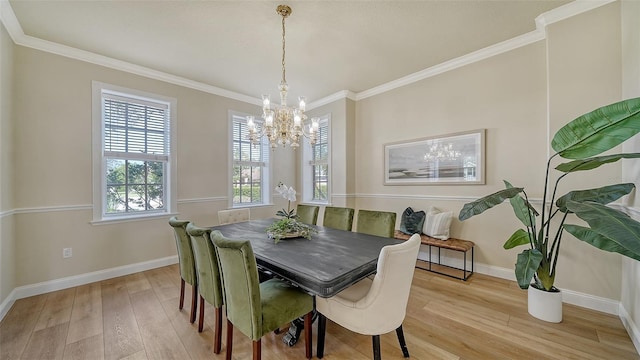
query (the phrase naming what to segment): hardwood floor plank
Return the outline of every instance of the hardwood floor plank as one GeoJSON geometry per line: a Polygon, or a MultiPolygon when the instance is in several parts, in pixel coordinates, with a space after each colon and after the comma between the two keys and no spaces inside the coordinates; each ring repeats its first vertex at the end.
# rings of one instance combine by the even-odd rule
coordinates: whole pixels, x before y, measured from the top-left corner
{"type": "Polygon", "coordinates": [[[146,354],[149,359],[185,359],[189,357],[186,350],[178,337],[153,290],[151,289],[137,292],[131,295],[132,304],[137,321],[146,350],[146,354]]]}
{"type": "Polygon", "coordinates": [[[63,360],[81,360],[86,359],[99,360],[104,359],[104,339],[102,333],[90,337],[86,337],[76,342],[65,345],[64,355],[63,360]]]}
{"type": "Polygon", "coordinates": [[[71,288],[69,289],[61,290],[50,293],[43,307],[35,327],[33,331],[41,330],[48,327],[69,322],[72,308],[75,296],[76,288],[71,288]]]}
{"type": "Polygon", "coordinates": [[[69,330],[66,341],[67,344],[75,343],[83,339],[89,338],[98,335],[102,335],[103,331],[102,296],[100,283],[93,283],[77,287],[75,299],[71,313],[69,330]]]}
{"type": "Polygon", "coordinates": [[[104,344],[105,352],[105,359],[119,359],[136,353],[144,349],[137,322],[131,304],[126,286],[126,281],[122,278],[116,278],[114,279],[106,280],[101,283],[103,314],[104,344]]]}
{"type": "MultiPolygon", "coordinates": [[[[205,331],[198,333],[197,325],[189,324],[189,309],[178,310],[180,277],[177,264],[48,294],[17,300],[0,324],[0,360],[19,359],[122,359],[135,360],[158,359],[193,359],[222,360],[225,356],[226,335],[223,331],[223,346],[221,354],[213,354],[213,306],[205,306],[205,331]]],[[[565,304],[563,322],[556,324],[543,322],[528,315],[526,293],[513,282],[476,273],[466,282],[423,271],[415,271],[403,327],[408,349],[413,360],[463,360],[508,359],[519,360],[540,359],[561,360],[574,359],[587,360],[640,359],[636,350],[619,317],[565,304]]],[[[324,359],[370,360],[372,356],[371,337],[353,333],[328,320],[324,359]]],[[[288,326],[283,326],[281,334],[268,333],[262,340],[263,360],[291,360],[304,358],[304,338],[291,348],[281,341],[288,326]]],[[[394,331],[381,336],[381,353],[384,360],[404,360],[394,331]]],[[[236,328],[234,335],[233,360],[252,359],[252,342],[236,328]]],[[[317,349],[317,323],[314,330],[314,357],[317,349]]]]}
{"type": "MultiPolygon", "coordinates": [[[[20,311],[10,312],[3,320],[0,324],[0,359],[7,360],[20,358],[30,338],[40,314],[40,310],[32,312],[20,311]]],[[[18,308],[23,306],[19,303],[26,299],[20,299],[13,305],[18,304],[18,308]]],[[[28,299],[25,303],[30,303],[28,299]]]]}
{"type": "Polygon", "coordinates": [[[62,359],[64,354],[65,343],[69,322],[47,327],[33,332],[27,345],[26,346],[21,358],[24,359],[62,359]]]}

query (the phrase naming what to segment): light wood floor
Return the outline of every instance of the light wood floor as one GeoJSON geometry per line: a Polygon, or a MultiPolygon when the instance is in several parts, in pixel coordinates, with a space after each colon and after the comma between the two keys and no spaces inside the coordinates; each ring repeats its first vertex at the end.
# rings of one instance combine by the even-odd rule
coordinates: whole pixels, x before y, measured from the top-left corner
{"type": "MultiPolygon", "coordinates": [[[[205,316],[205,332],[197,333],[197,326],[188,322],[190,298],[186,297],[184,310],[178,311],[179,283],[179,268],[174,265],[140,273],[23,299],[17,300],[0,325],[0,359],[224,359],[225,337],[221,354],[213,355],[212,348],[213,311],[210,305],[205,316]]],[[[405,336],[412,359],[640,359],[618,317],[564,304],[564,321],[559,324],[544,323],[529,316],[526,309],[526,292],[521,290],[512,282],[476,274],[465,282],[416,269],[404,327],[405,336]]],[[[354,334],[328,321],[325,359],[371,359],[371,337],[354,334]]],[[[270,333],[263,338],[263,359],[304,359],[303,340],[291,348],[282,343],[281,336],[270,333]]],[[[381,337],[382,359],[403,359],[393,331],[381,337]]],[[[234,335],[234,359],[251,359],[251,344],[245,336],[237,331],[234,335]]]]}

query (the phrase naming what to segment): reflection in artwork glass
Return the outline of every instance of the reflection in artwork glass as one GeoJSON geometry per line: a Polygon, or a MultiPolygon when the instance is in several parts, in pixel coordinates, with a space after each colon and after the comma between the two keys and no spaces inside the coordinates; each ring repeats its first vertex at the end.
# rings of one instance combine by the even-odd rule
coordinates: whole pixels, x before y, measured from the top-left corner
{"type": "Polygon", "coordinates": [[[385,145],[385,184],[389,185],[400,184],[437,183],[484,183],[483,172],[482,173],[483,146],[482,142],[484,134],[483,130],[446,136],[385,145]]]}

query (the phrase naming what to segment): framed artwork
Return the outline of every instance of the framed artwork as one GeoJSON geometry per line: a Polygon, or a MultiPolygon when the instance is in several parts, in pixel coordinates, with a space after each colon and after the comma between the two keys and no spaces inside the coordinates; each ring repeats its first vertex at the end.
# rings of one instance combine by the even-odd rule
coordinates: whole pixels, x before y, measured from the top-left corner
{"type": "Polygon", "coordinates": [[[385,144],[384,148],[384,185],[432,185],[455,184],[485,184],[484,162],[485,158],[485,129],[471,131],[385,144]]]}

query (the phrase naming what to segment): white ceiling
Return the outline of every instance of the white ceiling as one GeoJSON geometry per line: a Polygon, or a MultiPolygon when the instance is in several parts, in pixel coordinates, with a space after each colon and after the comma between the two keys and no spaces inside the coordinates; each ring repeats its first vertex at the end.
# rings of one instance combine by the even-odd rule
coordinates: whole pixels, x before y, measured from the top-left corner
{"type": "Polygon", "coordinates": [[[570,1],[564,0],[500,0],[360,1],[206,1],[177,0],[173,1],[104,1],[10,0],[10,4],[25,35],[91,52],[253,97],[258,98],[264,93],[270,93],[274,100],[278,100],[277,89],[281,75],[281,17],[274,11],[280,2],[291,6],[292,14],[286,21],[286,71],[290,92],[290,101],[303,94],[311,101],[345,90],[358,93],[455,58],[535,30],[535,17],[570,1]]]}

